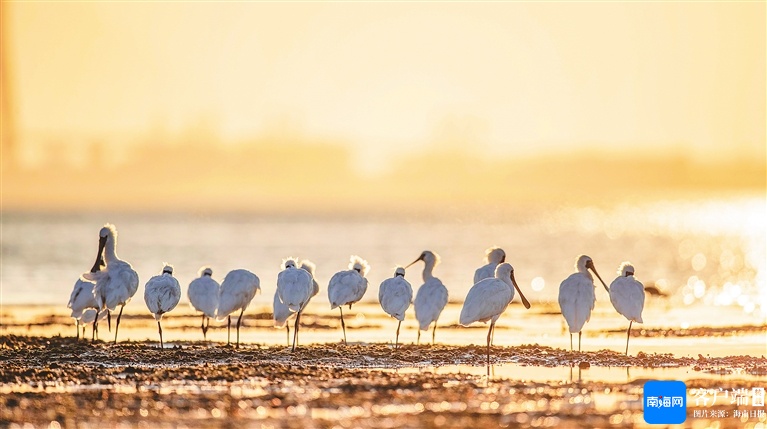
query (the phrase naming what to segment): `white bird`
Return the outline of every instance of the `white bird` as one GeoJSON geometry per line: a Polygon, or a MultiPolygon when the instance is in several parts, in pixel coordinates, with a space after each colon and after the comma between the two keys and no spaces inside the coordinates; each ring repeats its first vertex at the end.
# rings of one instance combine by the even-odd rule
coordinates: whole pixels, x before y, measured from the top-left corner
{"type": "Polygon", "coordinates": [[[202,312],[202,323],[201,327],[204,337],[206,341],[206,334],[209,327],[210,318],[215,318],[218,304],[220,284],[212,278],[212,269],[208,267],[202,267],[199,271],[199,277],[193,280],[189,285],[187,295],[191,306],[197,311],[202,312]]]}
{"type": "Polygon", "coordinates": [[[367,289],[368,281],[365,277],[370,268],[367,262],[358,256],[354,255],[350,257],[349,270],[341,271],[333,275],[329,282],[328,293],[331,309],[339,308],[341,315],[341,323],[344,336],[344,344],[346,344],[345,324],[343,318],[342,306],[348,305],[350,310],[352,305],[360,300],[364,295],[367,289]]]}
{"type": "Polygon", "coordinates": [[[118,258],[116,251],[117,231],[114,225],[108,223],[100,230],[99,249],[96,261],[90,273],[84,273],[83,278],[96,282],[93,292],[100,310],[107,310],[107,319],[111,331],[111,313],[119,305],[121,306],[117,321],[114,341],[117,342],[117,336],[121,317],[124,307],[135,294],[138,288],[139,279],[136,272],[129,263],[118,258]],[[97,268],[100,262],[103,253],[103,261],[107,264],[101,272],[97,268]]]}
{"type": "Polygon", "coordinates": [[[398,338],[402,321],[404,320],[406,311],[412,303],[413,293],[411,284],[404,278],[406,270],[402,267],[396,267],[394,276],[383,281],[380,286],[378,295],[380,304],[384,311],[392,317],[398,320],[398,325],[395,340],[395,349],[398,345],[398,338]]]}
{"type": "Polygon", "coordinates": [[[95,282],[94,282],[80,278],[76,282],[70,297],[67,307],[71,309],[71,317],[76,321],[77,338],[79,339],[80,326],[83,313],[88,309],[94,309],[98,308],[98,304],[93,294],[93,289],[95,286],[95,282]]]}
{"type": "MultiPolygon", "coordinates": [[[[285,327],[287,334],[287,343],[289,347],[291,344],[290,339],[289,324],[287,324],[287,320],[297,313],[292,311],[281,301],[277,289],[274,294],[273,309],[273,316],[275,327],[280,328],[285,327]]],[[[314,277],[315,267],[314,263],[308,260],[301,260],[301,268],[309,273],[312,277],[312,290],[310,299],[317,295],[319,292],[319,285],[314,277]]]]}
{"type": "Polygon", "coordinates": [[[231,314],[240,309],[240,314],[236,324],[237,336],[237,340],[236,347],[239,348],[239,330],[244,312],[257,293],[261,291],[259,278],[250,271],[243,269],[237,269],[229,272],[222,283],[219,292],[219,305],[216,316],[217,320],[222,321],[227,317],[227,346],[230,342],[231,314]]]}
{"type": "Polygon", "coordinates": [[[89,308],[84,310],[81,317],[79,321],[82,328],[83,334],[83,338],[85,338],[85,330],[88,325],[93,325],[92,337],[92,341],[98,340],[98,332],[97,323],[107,317],[106,309],[97,314],[97,309],[89,308]]]}
{"type": "Polygon", "coordinates": [[[301,313],[311,298],[314,290],[312,275],[307,271],[297,267],[297,263],[296,258],[289,257],[283,261],[284,270],[278,274],[276,292],[281,303],[288,308],[289,311],[296,313],[292,350],[294,351],[296,345],[301,313]]]}
{"type": "Polygon", "coordinates": [[[164,346],[163,341],[161,324],[161,320],[164,314],[174,309],[179,302],[181,295],[181,289],[179,283],[173,276],[173,267],[165,262],[161,275],[154,276],[145,284],[144,300],[150,312],[153,313],[155,320],[157,321],[160,339],[160,349],[164,346]]]}
{"type": "MultiPolygon", "coordinates": [[[[75,320],[76,324],[77,338],[79,339],[80,332],[79,328],[81,324],[84,312],[88,309],[98,309],[99,305],[94,296],[93,291],[96,282],[81,277],[76,281],[67,306],[71,310],[71,317],[75,320]]],[[[99,253],[98,263],[91,269],[98,271],[103,267],[104,263],[99,253]]]]}
{"type": "Polygon", "coordinates": [[[274,326],[278,328],[285,327],[287,332],[287,345],[290,346],[291,345],[290,338],[289,325],[287,322],[292,316],[296,314],[289,309],[280,299],[279,294],[277,290],[275,290],[273,301],[273,314],[274,326]]]}
{"type": "Polygon", "coordinates": [[[502,263],[497,265],[493,278],[483,279],[473,285],[469,291],[465,300],[460,314],[459,323],[464,326],[477,322],[490,323],[487,338],[487,363],[489,372],[490,356],[490,349],[495,323],[514,297],[514,288],[518,292],[525,307],[529,309],[530,305],[519,288],[515,280],[513,267],[508,263],[502,263]]]}
{"type": "Polygon", "coordinates": [[[499,264],[504,263],[506,259],[506,255],[504,250],[498,247],[491,247],[486,250],[485,255],[485,260],[486,264],[475,271],[474,278],[474,282],[475,284],[484,279],[489,278],[494,278],[496,268],[499,264]]]}
{"type": "Polygon", "coordinates": [[[578,333],[579,337],[579,352],[581,349],[581,332],[585,323],[590,320],[590,316],[595,304],[595,286],[593,278],[588,270],[591,269],[609,293],[607,287],[597,272],[591,258],[585,255],[580,255],[576,261],[575,267],[577,272],[573,273],[560,284],[558,301],[563,315],[568,325],[570,334],[571,344],[571,351],[573,350],[572,339],[572,334],[578,333]]]}
{"type": "Polygon", "coordinates": [[[609,290],[610,299],[612,304],[616,310],[630,321],[627,333],[626,355],[628,355],[628,348],[632,322],[643,323],[642,315],[645,299],[645,292],[643,284],[634,278],[634,266],[629,262],[623,262],[619,268],[618,275],[611,284],[609,290]]]}
{"type": "Polygon", "coordinates": [[[426,250],[414,261],[404,268],[407,268],[419,261],[423,261],[425,265],[422,274],[424,284],[420,286],[414,301],[415,314],[419,324],[418,337],[418,343],[420,343],[420,330],[428,331],[430,325],[434,322],[433,339],[432,344],[434,344],[438,319],[448,301],[448,291],[440,279],[434,277],[432,273],[435,266],[439,264],[440,260],[438,255],[430,251],[426,250]]]}

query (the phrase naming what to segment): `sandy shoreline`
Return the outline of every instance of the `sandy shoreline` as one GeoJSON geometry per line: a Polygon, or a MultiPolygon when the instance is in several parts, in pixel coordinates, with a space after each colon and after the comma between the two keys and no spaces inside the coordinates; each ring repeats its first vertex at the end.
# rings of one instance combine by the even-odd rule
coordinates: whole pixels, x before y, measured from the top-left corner
{"type": "Polygon", "coordinates": [[[46,427],[301,427],[461,427],[645,427],[642,410],[642,386],[649,379],[681,379],[688,385],[688,422],[682,427],[752,427],[767,420],[733,418],[737,405],[720,397],[716,407],[694,407],[696,389],[727,390],[767,386],[767,362],[764,337],[767,325],[746,323],[727,315],[682,327],[691,311],[659,308],[647,318],[658,322],[634,327],[629,356],[624,356],[625,333],[623,321],[610,312],[596,313],[583,336],[583,353],[569,351],[569,337],[563,330],[562,317],[545,303],[521,316],[512,311],[500,319],[487,377],[485,337],[487,326],[480,323],[468,329],[450,326],[461,305],[448,305],[435,345],[415,345],[415,326],[406,318],[399,349],[392,348],[395,320],[383,315],[377,303],[362,303],[349,313],[346,323],[350,345],[341,344],[340,321],[334,312],[322,310],[304,316],[301,343],[295,354],[286,346],[286,330],[274,328],[268,309],[256,307],[245,314],[239,350],[226,345],[226,326],[220,322],[211,325],[210,342],[201,342],[200,317],[183,307],[162,320],[167,348],[158,350],[156,323],[142,308],[126,310],[115,345],[104,321],[100,326],[101,341],[81,340],[74,339],[75,326],[62,306],[5,306],[0,313],[0,428],[46,427]],[[693,417],[693,413],[714,410],[730,415],[726,418],[693,417]]]}
{"type": "MultiPolygon", "coordinates": [[[[386,344],[329,344],[301,346],[294,354],[284,346],[272,347],[244,344],[238,350],[219,343],[183,342],[162,350],[152,342],[93,343],[66,337],[31,337],[8,335],[0,337],[0,388],[2,392],[0,422],[5,427],[26,422],[42,428],[55,421],[62,427],[115,427],[121,424],[152,427],[262,427],[332,427],[339,423],[342,427],[464,427],[549,426],[566,427],[643,426],[641,402],[642,378],[623,383],[571,380],[534,381],[481,376],[457,372],[438,373],[439,366],[459,364],[483,366],[486,348],[474,346],[406,346],[396,350],[386,344]]],[[[493,362],[549,367],[570,366],[583,371],[603,366],[650,367],[655,368],[686,367],[692,371],[687,388],[747,388],[763,386],[767,381],[767,358],[746,356],[695,359],[657,354],[626,356],[610,351],[579,353],[535,345],[512,347],[493,346],[493,362]],[[712,371],[723,375],[718,379],[696,378],[712,371]]],[[[741,427],[747,422],[724,418],[720,427],[741,427]]],[[[721,407],[732,412],[736,407],[728,402],[721,407]]]]}

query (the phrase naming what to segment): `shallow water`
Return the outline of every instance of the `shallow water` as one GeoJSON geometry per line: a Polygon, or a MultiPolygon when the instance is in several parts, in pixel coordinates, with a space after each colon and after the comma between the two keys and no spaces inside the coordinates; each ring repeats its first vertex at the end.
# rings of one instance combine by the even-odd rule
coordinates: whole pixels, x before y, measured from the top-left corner
{"type": "MultiPolygon", "coordinates": [[[[756,381],[767,381],[767,374],[761,375],[754,375],[738,369],[726,374],[696,371],[689,367],[650,368],[625,366],[626,367],[606,367],[592,366],[587,369],[581,369],[577,365],[548,367],[533,366],[510,364],[495,364],[490,366],[491,372],[490,379],[508,379],[541,383],[568,382],[586,382],[624,383],[641,382],[648,380],[718,380],[731,382],[735,380],[756,381]]],[[[481,365],[465,365],[452,365],[400,368],[390,370],[401,374],[431,372],[438,374],[468,374],[478,376],[486,376],[488,367],[481,365]]]]}
{"type": "MultiPolygon", "coordinates": [[[[266,216],[228,215],[70,214],[2,213],[2,304],[65,304],[76,278],[92,265],[96,250],[98,229],[107,221],[117,224],[119,256],[132,263],[140,277],[139,297],[128,308],[144,306],[140,299],[144,282],[160,271],[164,261],[175,264],[175,274],[185,289],[201,265],[211,265],[218,280],[233,268],[248,268],[260,276],[263,293],[254,300],[254,306],[270,306],[281,259],[290,255],[311,259],[317,263],[317,277],[322,289],[315,301],[327,305],[326,284],[334,272],[347,268],[349,254],[359,254],[371,263],[370,287],[364,300],[376,302],[379,282],[392,275],[394,265],[411,263],[425,248],[441,254],[443,263],[434,271],[449,288],[452,300],[462,301],[471,285],[474,270],[481,265],[485,248],[498,244],[506,250],[520,286],[531,302],[556,300],[559,282],[571,273],[575,257],[584,252],[592,257],[603,278],[609,283],[621,261],[630,260],[636,265],[637,277],[648,285],[654,283],[671,294],[669,301],[676,306],[735,306],[743,310],[743,319],[764,320],[767,316],[767,273],[766,236],[767,210],[763,196],[728,200],[650,202],[634,206],[622,205],[611,208],[577,207],[522,209],[491,219],[475,212],[444,218],[330,218],[326,217],[290,219],[266,216]]],[[[407,277],[416,289],[420,283],[420,263],[409,269],[407,277]]],[[[601,287],[597,289],[597,300],[609,300],[601,287]]]]}
{"type": "MultiPolygon", "coordinates": [[[[767,355],[767,324],[734,325],[744,316],[738,307],[721,307],[717,309],[719,317],[705,324],[700,320],[699,307],[672,307],[664,300],[648,299],[643,324],[633,324],[629,353],[671,353],[677,356],[696,357],[700,354],[709,357],[740,355],[760,356],[767,355]]],[[[569,350],[570,344],[564,321],[556,304],[540,304],[526,311],[521,305],[512,305],[498,320],[493,344],[500,346],[513,346],[533,344],[569,350]]],[[[7,334],[75,337],[76,329],[66,309],[59,306],[12,306],[2,308],[3,322],[0,333],[7,334]]],[[[385,314],[377,303],[360,303],[344,313],[347,329],[347,338],[350,343],[394,343],[397,321],[385,314]]],[[[614,311],[608,302],[600,301],[597,306],[591,320],[584,328],[582,339],[582,351],[610,350],[625,352],[627,320],[614,311]]],[[[313,301],[306,309],[299,338],[299,344],[339,344],[343,337],[338,313],[313,301]]],[[[242,343],[276,346],[287,344],[286,330],[273,327],[269,307],[250,307],[245,314],[240,334],[242,343]]],[[[467,328],[456,325],[461,304],[449,303],[443,313],[436,334],[437,343],[451,345],[485,345],[488,325],[479,323],[467,328]]],[[[187,306],[181,306],[163,318],[163,334],[167,346],[176,342],[200,341],[202,337],[200,326],[201,319],[187,306]]],[[[146,309],[126,307],[119,331],[119,341],[159,341],[156,323],[146,309]]],[[[400,344],[415,344],[417,340],[416,324],[412,307],[407,313],[400,334],[400,344]]],[[[207,339],[219,343],[227,341],[226,322],[211,321],[207,339]]],[[[114,334],[108,333],[106,321],[101,321],[99,331],[101,340],[111,340],[114,334]]],[[[422,332],[421,341],[430,343],[432,332],[422,332]]],[[[91,338],[91,327],[87,327],[86,337],[91,338]]],[[[578,340],[575,334],[574,344],[577,350],[578,340]]],[[[236,338],[232,327],[231,340],[236,338]]]]}

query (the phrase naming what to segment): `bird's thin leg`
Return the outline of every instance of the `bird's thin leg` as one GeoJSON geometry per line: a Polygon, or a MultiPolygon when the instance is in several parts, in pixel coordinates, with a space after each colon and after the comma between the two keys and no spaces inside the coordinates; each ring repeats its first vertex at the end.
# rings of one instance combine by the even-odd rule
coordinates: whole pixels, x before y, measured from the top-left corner
{"type": "MultiPolygon", "coordinates": [[[[86,325],[83,325],[82,328],[82,332],[83,340],[87,339],[86,338],[85,335],[86,325]]],[[[79,335],[79,332],[78,333],[79,335]]]]}
{"type": "Polygon", "coordinates": [[[345,323],[344,323],[342,307],[340,306],[339,306],[341,317],[341,322],[344,338],[344,345],[348,344],[347,343],[346,335],[345,330],[345,323]]]}
{"type": "MultiPolygon", "coordinates": [[[[111,332],[111,313],[109,309],[107,309],[107,313],[108,327],[108,331],[111,332]]],[[[98,313],[97,316],[98,318],[98,313]]]]}
{"type": "Polygon", "coordinates": [[[401,322],[403,321],[399,321],[396,333],[395,342],[395,348],[398,348],[398,335],[399,337],[401,322]]]}
{"type": "Polygon", "coordinates": [[[573,350],[573,335],[574,334],[570,333],[570,339],[571,349],[571,353],[573,350]]]}
{"type": "Polygon", "coordinates": [[[239,348],[239,333],[241,322],[244,312],[244,308],[243,308],[238,319],[236,329],[237,327],[237,339],[236,348],[239,348]]]}
{"type": "Polygon", "coordinates": [[[123,304],[118,315],[116,323],[115,340],[114,339],[115,345],[117,342],[117,335],[121,318],[122,313],[124,308],[124,304],[123,304]]]}
{"type": "Polygon", "coordinates": [[[210,319],[211,318],[206,316],[206,324],[203,334],[204,332],[204,340],[207,341],[206,335],[208,330],[209,330],[210,319]]]}
{"type": "Polygon", "coordinates": [[[581,352],[581,340],[582,332],[583,331],[579,332],[579,352],[581,352]]]}
{"type": "MultiPolygon", "coordinates": [[[[299,313],[299,319],[302,315],[303,317],[303,307],[302,305],[302,309],[299,313]]],[[[296,345],[299,346],[300,344],[299,340],[298,339],[298,334],[297,336],[297,340],[296,345]]],[[[300,324],[297,324],[296,327],[296,329],[300,330],[300,324]]]]}
{"type": "Polygon", "coordinates": [[[437,322],[435,319],[433,331],[432,345],[436,344],[435,343],[435,339],[437,326],[437,322]]]}
{"type": "Polygon", "coordinates": [[[417,331],[417,345],[420,345],[420,338],[421,334],[420,333],[421,331],[420,326],[417,331]]]}
{"type": "Polygon", "coordinates": [[[294,331],[293,342],[292,351],[295,351],[295,348],[297,343],[297,339],[299,328],[299,323],[301,312],[299,311],[296,316],[294,331]]]}
{"type": "Polygon", "coordinates": [[[490,374],[490,348],[492,333],[494,325],[494,320],[490,325],[487,336],[487,371],[488,377],[490,374]]]}
{"type": "Polygon", "coordinates": [[[227,333],[227,346],[230,345],[230,337],[231,319],[231,315],[228,316],[227,333]]]}
{"type": "Polygon", "coordinates": [[[92,342],[95,341],[95,332],[97,332],[98,320],[98,313],[95,322],[94,320],[93,326],[93,330],[94,332],[92,336],[92,342]]]}
{"type": "Polygon", "coordinates": [[[201,327],[204,336],[204,340],[206,340],[206,336],[205,319],[206,317],[204,313],[202,314],[201,327]]]}
{"type": "Polygon", "coordinates": [[[158,327],[160,339],[160,348],[163,349],[164,347],[162,335],[162,330],[160,321],[158,319],[157,325],[158,323],[158,327]]]}
{"type": "Polygon", "coordinates": [[[290,338],[290,334],[289,325],[290,324],[286,323],[287,341],[287,346],[289,346],[291,345],[290,338]]]}
{"type": "Polygon", "coordinates": [[[298,312],[295,329],[296,331],[296,346],[300,345],[300,343],[298,341],[298,332],[300,329],[300,322],[299,320],[303,310],[302,310],[298,312]]]}
{"type": "Polygon", "coordinates": [[[630,337],[631,327],[633,323],[633,320],[631,320],[627,332],[627,338],[626,353],[626,357],[628,354],[629,339],[630,337]]]}
{"type": "MultiPolygon", "coordinates": [[[[76,330],[77,340],[79,340],[80,334],[80,323],[78,318],[76,321],[76,330]]],[[[84,333],[83,336],[84,338],[84,333]]]]}

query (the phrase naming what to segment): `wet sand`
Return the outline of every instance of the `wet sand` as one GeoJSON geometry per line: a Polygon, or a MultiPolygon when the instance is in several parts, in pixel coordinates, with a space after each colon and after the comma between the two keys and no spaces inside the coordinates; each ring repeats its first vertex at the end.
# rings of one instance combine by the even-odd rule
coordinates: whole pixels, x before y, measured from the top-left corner
{"type": "MultiPolygon", "coordinates": [[[[545,304],[523,314],[514,307],[499,322],[489,369],[486,363],[486,324],[461,329],[451,325],[461,306],[448,304],[444,322],[437,331],[437,345],[417,345],[413,318],[403,323],[400,348],[393,348],[395,320],[385,316],[376,303],[364,303],[345,313],[349,345],[344,345],[337,313],[319,309],[302,317],[301,344],[294,354],[286,345],[286,331],[274,328],[267,308],[249,310],[243,323],[240,349],[226,345],[226,323],[212,322],[208,342],[201,341],[200,317],[181,307],[162,320],[166,349],[158,349],[157,325],[141,306],[126,309],[119,331],[120,342],[90,341],[91,329],[87,329],[88,340],[74,338],[75,326],[62,306],[6,306],[0,313],[0,428],[11,427],[234,427],[449,427],[472,428],[499,427],[645,427],[642,411],[642,387],[648,379],[681,379],[688,385],[688,419],[683,427],[758,427],[767,417],[740,419],[732,416],[738,405],[720,397],[715,407],[695,407],[693,392],[700,388],[727,391],[767,386],[767,363],[765,341],[766,325],[732,324],[733,318],[718,317],[713,327],[697,323],[683,329],[679,327],[692,311],[661,308],[650,310],[647,319],[663,322],[633,327],[629,357],[625,355],[625,321],[609,312],[596,313],[583,336],[584,352],[569,352],[569,337],[563,331],[561,317],[545,304]],[[726,418],[693,417],[694,412],[714,409],[728,414],[726,418]]],[[[101,339],[114,338],[103,321],[100,325],[101,339]]],[[[420,338],[430,342],[430,331],[420,338]]]]}
{"type": "MultiPolygon", "coordinates": [[[[143,427],[387,427],[568,427],[643,426],[641,395],[644,379],[635,379],[622,383],[586,381],[575,375],[571,379],[537,382],[458,372],[439,373],[440,366],[460,364],[484,368],[486,348],[476,346],[406,345],[396,350],[389,344],[327,344],[300,346],[294,354],[287,347],[244,344],[238,349],[221,343],[179,342],[160,350],[155,342],[94,343],[67,337],[34,337],[6,335],[0,337],[0,392],[0,426],[29,423],[37,427],[87,427],[113,427],[124,425],[143,427]]],[[[580,353],[536,345],[492,348],[493,369],[508,363],[534,367],[570,366],[576,375],[596,367],[688,368],[691,372],[687,388],[739,388],[766,387],[767,357],[688,358],[662,354],[643,354],[628,357],[612,351],[580,353]],[[697,378],[711,372],[725,375],[717,379],[697,378]]],[[[720,427],[740,427],[761,422],[757,419],[742,421],[732,417],[719,420],[720,427]]],[[[688,419],[686,427],[704,425],[708,419],[688,419]]],[[[728,402],[717,407],[732,414],[736,407],[728,402]]],[[[695,400],[688,395],[691,409],[695,400]]]]}

